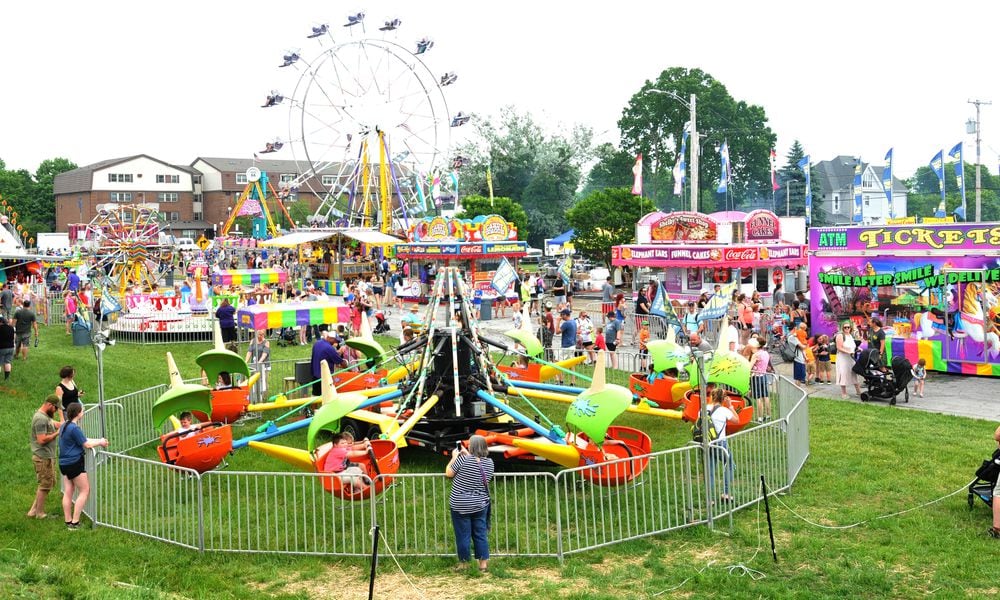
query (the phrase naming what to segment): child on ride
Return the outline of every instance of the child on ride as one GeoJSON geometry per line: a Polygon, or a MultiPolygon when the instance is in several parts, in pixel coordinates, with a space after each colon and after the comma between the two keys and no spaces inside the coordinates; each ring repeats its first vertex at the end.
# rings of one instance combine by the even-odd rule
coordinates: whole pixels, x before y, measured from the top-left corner
{"type": "MultiPolygon", "coordinates": [[[[371,446],[370,442],[367,438],[360,442],[355,442],[352,434],[348,432],[343,432],[334,435],[331,441],[332,446],[326,457],[322,471],[341,474],[340,478],[343,485],[350,485],[354,493],[362,492],[370,482],[365,471],[357,464],[349,461],[350,459],[366,457],[371,446]]],[[[317,452],[322,453],[322,446],[317,452]]]]}

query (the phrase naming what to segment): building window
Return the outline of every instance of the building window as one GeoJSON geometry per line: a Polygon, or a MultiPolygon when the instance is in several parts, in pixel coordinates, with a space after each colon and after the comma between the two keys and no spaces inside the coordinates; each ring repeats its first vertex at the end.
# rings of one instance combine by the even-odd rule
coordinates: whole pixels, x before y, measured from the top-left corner
{"type": "Polygon", "coordinates": [[[126,210],[124,211],[120,211],[120,215],[123,223],[132,223],[132,211],[126,210]]]}
{"type": "Polygon", "coordinates": [[[322,185],[326,187],[331,187],[335,185],[335,175],[323,175],[321,179],[322,185]]]}
{"type": "Polygon", "coordinates": [[[128,203],[132,202],[133,194],[130,192],[110,192],[110,201],[117,203],[128,203]]]}
{"type": "Polygon", "coordinates": [[[840,199],[839,195],[834,195],[833,200],[833,213],[835,214],[840,212],[840,199]]]}
{"type": "Polygon", "coordinates": [[[248,183],[248,181],[246,173],[235,173],[235,180],[236,184],[242,184],[244,185],[248,183]]]}
{"type": "Polygon", "coordinates": [[[159,174],[156,177],[156,183],[179,183],[179,175],[159,174]]]}
{"type": "Polygon", "coordinates": [[[176,192],[159,192],[157,195],[157,201],[163,203],[174,203],[178,202],[179,198],[179,194],[176,192]]]}
{"type": "Polygon", "coordinates": [[[203,212],[194,212],[193,215],[193,220],[198,221],[203,220],[203,212]]]}
{"type": "Polygon", "coordinates": [[[194,175],[192,176],[193,184],[198,185],[202,184],[202,177],[199,175],[194,175]]]}
{"type": "Polygon", "coordinates": [[[279,178],[279,185],[286,185],[291,183],[295,180],[296,176],[293,174],[281,174],[279,178]]]}
{"type": "Polygon", "coordinates": [[[175,222],[180,220],[180,216],[179,212],[168,212],[170,211],[161,213],[164,219],[168,221],[175,222]]]}
{"type": "Polygon", "coordinates": [[[203,195],[199,193],[197,194],[193,194],[193,202],[198,203],[203,202],[203,195]]]}
{"type": "Polygon", "coordinates": [[[866,207],[870,206],[870,195],[864,195],[864,204],[866,207]]]}
{"type": "Polygon", "coordinates": [[[108,173],[108,181],[111,183],[133,183],[133,174],[108,173]]]}

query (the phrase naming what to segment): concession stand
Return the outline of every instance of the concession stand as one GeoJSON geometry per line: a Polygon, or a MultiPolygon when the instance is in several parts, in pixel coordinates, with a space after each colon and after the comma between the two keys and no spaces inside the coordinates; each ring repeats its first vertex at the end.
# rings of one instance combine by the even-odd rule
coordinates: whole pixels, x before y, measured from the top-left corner
{"type": "Polygon", "coordinates": [[[702,292],[712,292],[715,284],[739,283],[741,291],[748,294],[758,290],[764,298],[769,298],[776,284],[782,283],[785,292],[794,291],[797,271],[807,265],[804,222],[800,217],[782,218],[767,210],[756,210],[748,214],[735,211],[707,214],[691,212],[653,212],[642,217],[636,226],[636,243],[612,247],[612,265],[632,269],[634,286],[654,278],[662,282],[667,292],[677,301],[696,300],[702,292]]]}
{"type": "Polygon", "coordinates": [[[299,263],[307,266],[317,288],[333,294],[343,295],[343,282],[363,277],[368,278],[377,273],[382,254],[390,255],[391,251],[401,240],[373,229],[359,228],[339,228],[301,229],[287,235],[260,242],[260,246],[298,249],[299,263]]]}
{"type": "MultiPolygon", "coordinates": [[[[407,242],[396,246],[396,257],[405,261],[407,265],[403,272],[408,273],[401,296],[405,298],[417,298],[421,297],[420,274],[422,270],[429,269],[433,272],[439,265],[458,266],[464,271],[466,280],[475,289],[482,290],[485,297],[492,297],[498,294],[489,286],[503,258],[507,258],[512,264],[526,255],[527,243],[517,240],[517,230],[515,225],[499,215],[485,215],[469,220],[444,217],[424,218],[414,223],[407,233],[407,242]]],[[[513,297],[512,286],[506,294],[513,297]]]]}

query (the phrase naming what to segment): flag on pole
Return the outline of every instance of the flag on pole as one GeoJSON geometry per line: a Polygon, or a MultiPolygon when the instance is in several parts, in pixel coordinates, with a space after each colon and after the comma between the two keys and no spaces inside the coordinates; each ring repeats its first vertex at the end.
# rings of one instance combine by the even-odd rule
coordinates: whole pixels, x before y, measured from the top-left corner
{"type": "Polygon", "coordinates": [[[728,189],[728,185],[730,181],[731,172],[728,142],[725,140],[719,148],[721,172],[720,175],[720,182],[717,191],[719,193],[726,193],[728,189]]]}
{"type": "Polygon", "coordinates": [[[956,176],[958,185],[961,192],[961,211],[964,219],[966,204],[966,194],[964,176],[964,152],[963,143],[960,142],[953,147],[949,153],[949,157],[957,161],[954,166],[956,176]]]}
{"type": "Polygon", "coordinates": [[[260,160],[257,154],[255,153],[253,153],[253,159],[255,162],[259,160],[260,160]]]}
{"type": "Polygon", "coordinates": [[[686,123],[682,136],[680,153],[674,169],[674,195],[682,195],[684,185],[686,181],[686,162],[687,142],[689,135],[688,126],[686,123]]]}
{"type": "Polygon", "coordinates": [[[862,192],[863,170],[863,165],[859,156],[855,165],[853,186],[854,188],[854,201],[852,219],[855,222],[862,222],[863,218],[863,197],[862,192]]]}
{"type": "Polygon", "coordinates": [[[486,176],[486,181],[487,183],[491,208],[494,206],[494,197],[493,184],[492,180],[490,167],[487,167],[486,176]]]}
{"type": "Polygon", "coordinates": [[[769,157],[770,163],[771,182],[772,186],[772,191],[778,190],[780,186],[777,181],[776,156],[776,151],[771,148],[769,157]]]}
{"type": "Polygon", "coordinates": [[[650,304],[650,314],[656,316],[663,318],[666,323],[672,326],[681,327],[681,324],[674,310],[671,300],[668,295],[662,282],[660,282],[656,293],[650,304]]]}
{"type": "Polygon", "coordinates": [[[634,182],[631,194],[641,196],[643,184],[642,175],[642,154],[639,154],[636,159],[635,163],[632,170],[634,177],[634,182]]]}
{"type": "Polygon", "coordinates": [[[946,213],[945,188],[943,161],[943,151],[939,151],[931,160],[929,165],[937,177],[941,194],[941,200],[935,215],[937,217],[944,217],[946,213]]]}
{"type": "Polygon", "coordinates": [[[892,160],[893,150],[891,147],[885,155],[886,166],[883,171],[882,180],[884,191],[887,197],[890,218],[895,218],[895,212],[893,200],[893,187],[892,160]]]}
{"type": "Polygon", "coordinates": [[[559,267],[559,274],[565,284],[569,285],[572,279],[572,259],[571,255],[564,256],[564,258],[559,267]]]}
{"type": "Polygon", "coordinates": [[[810,159],[809,155],[805,155],[797,164],[798,167],[803,170],[805,177],[805,223],[807,227],[811,224],[811,209],[812,201],[811,186],[810,159]]]}
{"type": "Polygon", "coordinates": [[[517,277],[516,271],[506,257],[502,257],[500,262],[491,281],[491,287],[501,295],[505,295],[510,286],[517,277]]]}
{"type": "Polygon", "coordinates": [[[703,308],[699,312],[697,316],[698,321],[721,318],[728,313],[729,306],[733,293],[737,288],[737,283],[734,281],[722,286],[719,293],[712,296],[703,308]]]}

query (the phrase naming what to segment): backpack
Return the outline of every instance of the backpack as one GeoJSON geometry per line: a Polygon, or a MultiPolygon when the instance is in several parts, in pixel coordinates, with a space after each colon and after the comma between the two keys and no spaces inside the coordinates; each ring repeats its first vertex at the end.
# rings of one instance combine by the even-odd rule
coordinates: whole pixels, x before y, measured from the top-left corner
{"type": "MultiPolygon", "coordinates": [[[[703,442],[703,434],[701,426],[703,420],[699,417],[692,426],[692,440],[699,443],[703,442]]],[[[710,442],[716,440],[719,436],[717,431],[711,418],[718,406],[719,405],[714,405],[708,415],[708,421],[709,425],[708,434],[710,442]]]]}
{"type": "Polygon", "coordinates": [[[835,340],[828,343],[828,351],[831,356],[836,355],[837,353],[837,348],[835,340]]]}
{"type": "Polygon", "coordinates": [[[787,362],[794,361],[798,348],[798,346],[792,338],[790,333],[785,342],[780,349],[780,357],[787,362]]]}

